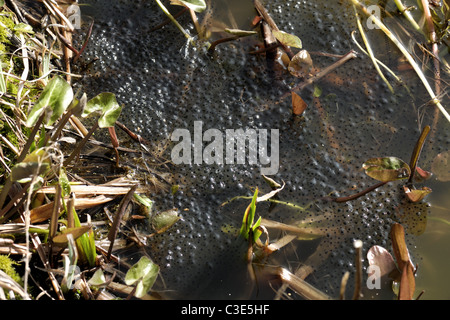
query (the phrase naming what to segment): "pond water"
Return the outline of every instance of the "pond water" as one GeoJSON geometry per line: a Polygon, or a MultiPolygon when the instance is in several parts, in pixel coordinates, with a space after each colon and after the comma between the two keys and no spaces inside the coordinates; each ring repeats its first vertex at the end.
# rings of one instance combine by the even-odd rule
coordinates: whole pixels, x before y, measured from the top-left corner
{"type": "MultiPolygon", "coordinates": [[[[358,50],[350,34],[357,29],[354,11],[349,1],[261,1],[281,30],[297,35],[311,55],[316,69],[322,70],[338,59],[317,53],[343,55],[354,49],[359,55],[316,83],[298,92],[307,104],[307,110],[300,116],[293,116],[290,92],[301,80],[286,72],[274,73],[268,68],[265,55],[248,53],[261,46],[261,37],[253,36],[218,45],[212,57],[202,46],[192,46],[173,24],[151,30],[167,18],[154,1],[125,1],[87,0],[81,6],[84,25],[94,19],[95,23],[90,43],[83,56],[83,63],[98,58],[89,66],[89,75],[78,83],[91,96],[106,91],[113,92],[124,107],[120,122],[157,146],[164,146],[161,151],[165,158],[174,160],[171,153],[179,144],[170,138],[176,133],[188,133],[191,137],[191,164],[171,165],[169,171],[179,189],[175,194],[160,192],[152,195],[157,211],[177,208],[183,218],[166,232],[151,238],[143,250],[161,267],[161,278],[155,288],[165,298],[189,299],[230,298],[273,298],[281,283],[272,271],[280,265],[294,273],[301,266],[310,265],[315,269],[305,280],[334,298],[338,297],[342,275],[350,270],[352,279],[355,271],[353,241],[358,238],[364,242],[364,256],[371,245],[380,245],[390,250],[389,230],[393,222],[401,222],[407,230],[407,240],[413,261],[419,265],[416,285],[427,292],[422,298],[448,298],[447,253],[442,254],[449,237],[449,226],[433,217],[444,219],[448,216],[448,182],[440,182],[434,177],[425,183],[434,190],[428,199],[418,204],[408,204],[401,192],[402,182],[390,183],[353,201],[342,203],[319,201],[329,195],[350,195],[377,183],[361,170],[362,163],[372,157],[395,156],[408,162],[423,125],[433,125],[433,135],[426,142],[420,162],[422,168],[429,170],[436,155],[449,149],[449,125],[443,117],[434,125],[435,110],[427,104],[429,97],[413,71],[405,66],[397,49],[376,29],[366,30],[376,55],[403,79],[405,87],[387,76],[396,91],[393,95],[379,77],[370,59],[358,50]],[[232,230],[239,230],[244,212],[250,200],[237,200],[222,206],[225,201],[237,196],[252,196],[255,186],[264,194],[271,190],[262,177],[261,168],[275,168],[267,174],[276,181],[287,183],[277,199],[304,207],[314,202],[306,211],[280,204],[273,206],[263,202],[257,205],[258,216],[289,224],[317,220],[316,226],[324,235],[313,240],[299,239],[255,266],[258,282],[255,288],[244,260],[247,245],[232,230]],[[249,153],[240,164],[227,162],[226,153],[214,155],[224,163],[208,163],[208,157],[196,158],[209,145],[206,135],[208,129],[226,148],[226,130],[253,130],[258,134],[268,133],[266,144],[257,146],[272,152],[269,159],[258,157],[254,163],[249,153]]],[[[224,32],[214,32],[224,27],[250,30],[255,11],[251,0],[229,1],[214,1],[206,22],[212,41],[227,36],[224,32]]],[[[364,298],[394,298],[389,290],[364,291],[364,298]]],[[[186,13],[177,19],[192,35],[196,30],[186,13]]],[[[139,250],[128,254],[130,261],[137,260],[143,253],[139,250]]],[[[282,236],[282,232],[271,230],[271,242],[282,236]]],[[[182,8],[167,5],[173,14],[182,8]]],[[[352,280],[346,291],[351,298],[352,280]]],[[[151,159],[144,157],[141,161],[151,164],[151,159]]],[[[290,298],[301,298],[294,293],[290,293],[290,298]]],[[[139,232],[149,232],[142,225],[139,232]]],[[[386,21],[393,24],[398,18],[386,21]]]]}

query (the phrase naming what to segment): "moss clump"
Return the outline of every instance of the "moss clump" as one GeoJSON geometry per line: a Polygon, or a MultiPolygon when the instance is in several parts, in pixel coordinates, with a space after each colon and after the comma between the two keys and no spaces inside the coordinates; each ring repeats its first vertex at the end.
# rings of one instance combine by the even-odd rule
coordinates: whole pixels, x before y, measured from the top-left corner
{"type": "MultiPolygon", "coordinates": [[[[0,270],[4,271],[4,272],[20,285],[22,286],[23,285],[22,280],[20,276],[15,269],[14,266],[20,264],[15,261],[9,258],[8,256],[4,255],[0,255],[0,270]]],[[[6,292],[6,296],[8,297],[8,295],[6,292]]]]}

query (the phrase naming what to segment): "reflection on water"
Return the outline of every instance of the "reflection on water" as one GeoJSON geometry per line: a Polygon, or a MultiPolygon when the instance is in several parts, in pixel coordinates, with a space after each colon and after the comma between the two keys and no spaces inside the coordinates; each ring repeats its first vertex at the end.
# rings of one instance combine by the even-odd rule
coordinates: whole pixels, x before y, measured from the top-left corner
{"type": "MultiPolygon", "coordinates": [[[[180,32],[171,24],[152,32],[147,31],[166,18],[152,1],[92,1],[92,7],[83,7],[83,16],[94,16],[96,23],[91,42],[84,59],[100,58],[91,67],[91,75],[81,83],[92,95],[102,91],[113,91],[124,105],[122,121],[130,128],[157,144],[168,141],[172,132],[179,127],[194,133],[194,121],[203,121],[203,130],[214,129],[224,132],[228,129],[279,129],[280,167],[273,179],[286,182],[285,188],[279,195],[279,201],[291,202],[303,207],[315,201],[306,212],[277,204],[274,208],[266,204],[258,205],[257,214],[284,223],[297,223],[301,220],[315,220],[319,216],[325,218],[317,226],[324,234],[319,240],[297,240],[264,262],[271,266],[282,266],[293,271],[309,262],[314,269],[308,281],[333,297],[337,297],[342,276],[347,271],[354,273],[353,239],[362,239],[365,250],[376,244],[390,249],[389,232],[391,223],[404,219],[405,211],[415,215],[419,219],[408,219],[411,229],[423,227],[423,217],[430,215],[428,205],[402,206],[401,183],[390,183],[354,201],[343,203],[319,201],[330,194],[349,195],[376,183],[361,171],[361,164],[369,158],[383,156],[396,156],[408,162],[421,127],[432,122],[434,113],[422,106],[428,99],[420,83],[409,70],[401,71],[394,47],[375,29],[368,32],[375,51],[403,78],[413,96],[401,85],[389,78],[395,89],[393,95],[379,78],[369,58],[361,54],[318,82],[299,93],[309,106],[301,116],[293,116],[290,97],[281,98],[301,81],[287,73],[275,76],[267,71],[265,56],[248,54],[262,44],[260,38],[252,37],[219,45],[213,57],[202,50],[188,45],[180,32]]],[[[145,250],[161,267],[165,296],[171,298],[272,298],[280,283],[270,272],[258,265],[258,292],[249,283],[247,267],[243,261],[245,246],[228,230],[239,229],[243,213],[248,202],[240,200],[227,206],[220,205],[234,196],[251,195],[256,186],[264,193],[271,191],[260,175],[259,165],[240,165],[181,165],[170,168],[180,188],[175,195],[154,195],[158,209],[179,208],[183,218],[169,232],[153,237],[145,250]]],[[[350,36],[356,28],[353,9],[340,1],[266,1],[265,5],[280,29],[295,34],[301,38],[304,48],[311,52],[315,67],[321,70],[337,60],[317,53],[321,52],[342,55],[356,48],[350,36]]],[[[254,17],[251,1],[215,2],[209,24],[215,27],[221,23],[233,28],[233,20],[240,29],[250,29],[249,23],[254,17]]],[[[420,166],[428,169],[434,156],[449,147],[448,124],[440,120],[437,129],[438,135],[426,143],[420,166]]],[[[427,233],[418,237],[407,235],[412,255],[421,263],[430,263],[415,247],[427,233]]],[[[189,16],[179,17],[179,22],[194,34],[189,16]]],[[[283,233],[274,231],[270,239],[278,239],[283,233]]],[[[169,143],[166,153],[168,159],[173,145],[169,143]]],[[[224,36],[218,32],[214,37],[224,36]]]]}
{"type": "Polygon", "coordinates": [[[433,181],[429,186],[434,190],[428,199],[431,204],[426,231],[418,237],[417,244],[417,251],[420,257],[418,262],[419,266],[417,281],[416,283],[418,292],[424,289],[423,299],[449,300],[450,296],[448,289],[450,282],[448,275],[448,267],[450,264],[450,248],[446,244],[450,243],[450,200],[448,196],[449,182],[443,182],[433,181]]]}

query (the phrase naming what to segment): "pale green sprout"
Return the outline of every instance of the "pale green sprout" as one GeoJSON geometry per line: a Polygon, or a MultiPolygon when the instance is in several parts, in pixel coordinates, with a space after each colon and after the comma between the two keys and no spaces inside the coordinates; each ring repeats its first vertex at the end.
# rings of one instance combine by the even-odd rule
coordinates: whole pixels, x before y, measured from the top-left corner
{"type": "Polygon", "coordinates": [[[125,276],[124,280],[126,284],[132,286],[132,285],[136,287],[134,295],[138,298],[140,298],[147,294],[154,284],[159,273],[159,266],[153,263],[150,259],[143,255],[140,260],[129,269],[125,276]]]}

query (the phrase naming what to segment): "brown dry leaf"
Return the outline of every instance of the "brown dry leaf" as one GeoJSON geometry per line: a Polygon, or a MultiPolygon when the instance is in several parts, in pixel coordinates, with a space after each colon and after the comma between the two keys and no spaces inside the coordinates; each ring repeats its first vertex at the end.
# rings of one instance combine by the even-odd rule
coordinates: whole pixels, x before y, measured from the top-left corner
{"type": "Polygon", "coordinates": [[[92,228],[89,226],[80,226],[82,227],[68,228],[61,233],[57,235],[53,238],[53,243],[57,245],[62,247],[67,245],[68,241],[68,237],[67,239],[68,234],[72,234],[72,235],[74,239],[75,240],[90,230],[92,228]]]}
{"type": "Polygon", "coordinates": [[[427,195],[433,191],[430,188],[426,187],[422,187],[422,189],[410,189],[409,187],[405,186],[403,186],[404,191],[407,198],[412,202],[418,202],[424,199],[426,195],[427,195]]]}
{"type": "MultiPolygon", "coordinates": [[[[71,185],[71,192],[75,193],[76,196],[97,195],[123,195],[127,194],[131,187],[132,186],[110,186],[103,184],[105,185],[71,185]]],[[[38,192],[40,193],[51,194],[55,192],[55,186],[48,186],[46,187],[42,187],[38,192]]]]}
{"type": "MultiPolygon", "coordinates": [[[[31,223],[36,223],[44,221],[50,218],[51,216],[54,204],[55,203],[51,202],[50,203],[42,205],[34,209],[30,210],[30,219],[31,223]]],[[[90,208],[97,205],[106,203],[113,200],[116,197],[106,197],[102,195],[96,197],[90,198],[75,198],[75,209],[78,210],[90,208]]]]}
{"type": "Polygon", "coordinates": [[[403,226],[400,224],[396,223],[392,226],[390,234],[392,243],[392,247],[394,252],[399,269],[402,270],[400,285],[399,300],[411,300],[415,290],[415,281],[414,268],[411,260],[410,259],[409,252],[405,240],[405,234],[403,226]]]}
{"type": "Polygon", "coordinates": [[[432,172],[430,172],[420,168],[421,167],[416,166],[416,174],[421,178],[424,180],[428,180],[432,176],[432,172]]]}
{"type": "Polygon", "coordinates": [[[415,282],[414,269],[412,265],[410,264],[405,264],[402,271],[401,279],[400,283],[398,299],[401,300],[412,300],[415,289],[415,282]]]}
{"type": "Polygon", "coordinates": [[[306,102],[297,94],[294,92],[292,92],[292,100],[293,114],[296,115],[300,115],[306,110],[307,106],[306,102]]]}
{"type": "Polygon", "coordinates": [[[403,270],[405,264],[411,263],[408,249],[406,245],[405,238],[405,234],[403,226],[401,224],[395,223],[391,228],[390,235],[392,243],[393,252],[400,270],[403,270]]]}

